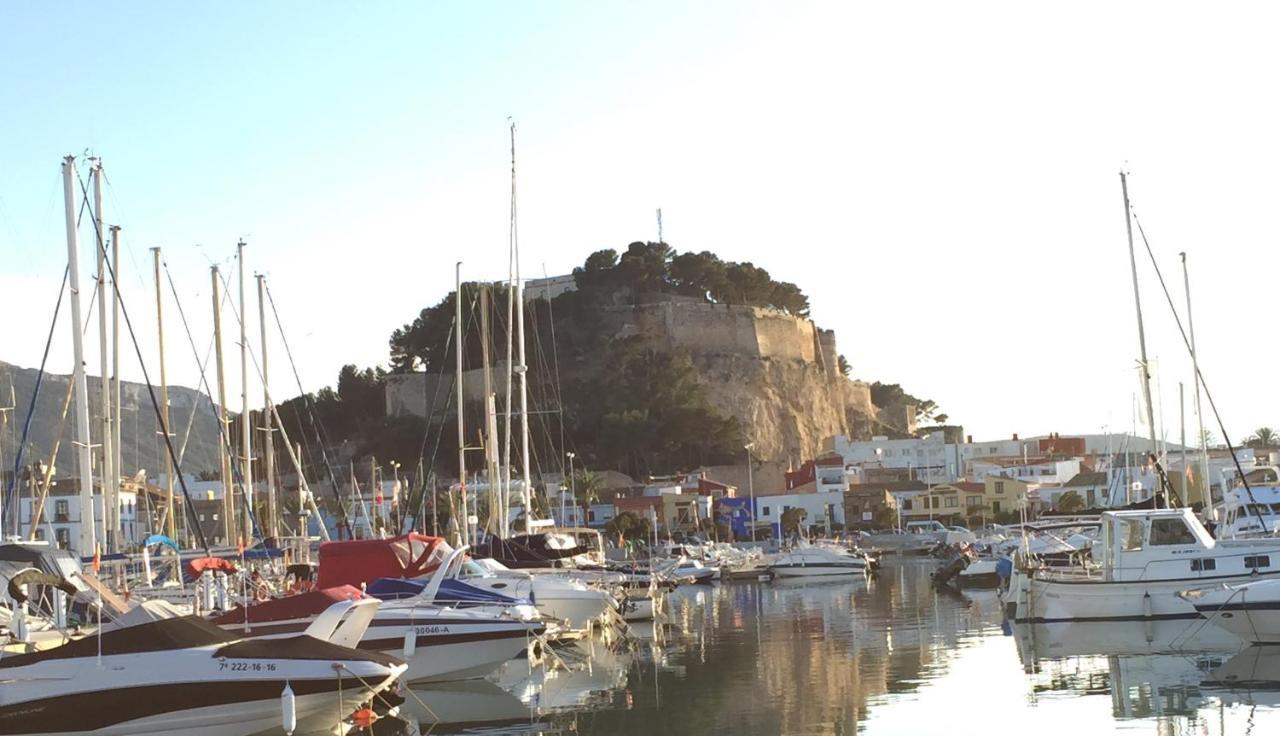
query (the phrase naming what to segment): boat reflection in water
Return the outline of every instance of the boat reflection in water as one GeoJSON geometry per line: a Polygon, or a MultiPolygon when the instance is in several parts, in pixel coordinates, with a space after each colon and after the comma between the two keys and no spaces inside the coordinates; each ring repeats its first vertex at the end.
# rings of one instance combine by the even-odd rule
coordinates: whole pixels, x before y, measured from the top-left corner
{"type": "Polygon", "coordinates": [[[1280,647],[1250,647],[1201,620],[1177,620],[1146,625],[1139,622],[1005,626],[996,592],[938,590],[928,580],[936,561],[913,558],[887,561],[877,577],[834,581],[744,582],[682,588],[670,595],[666,620],[640,630],[628,648],[607,649],[598,643],[579,642],[558,652],[568,668],[544,674],[516,659],[488,679],[495,688],[439,696],[440,706],[415,689],[438,716],[460,725],[436,724],[402,705],[402,712],[419,720],[422,733],[673,734],[812,734],[886,736],[984,734],[1009,728],[1039,736],[1122,733],[1225,735],[1280,732],[1280,647]],[[511,717],[504,723],[485,721],[488,716],[511,717]]]}

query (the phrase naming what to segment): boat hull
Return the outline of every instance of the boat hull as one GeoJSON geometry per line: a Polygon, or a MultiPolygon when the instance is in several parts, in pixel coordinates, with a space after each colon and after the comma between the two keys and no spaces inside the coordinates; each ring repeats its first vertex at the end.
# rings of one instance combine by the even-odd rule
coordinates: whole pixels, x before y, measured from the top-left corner
{"type": "MultiPolygon", "coordinates": [[[[1194,605],[1178,594],[1198,585],[1196,580],[1119,581],[1042,579],[1016,572],[1005,600],[1007,617],[1018,623],[1050,623],[1084,621],[1125,621],[1193,619],[1201,617],[1194,605]]],[[[1215,582],[1240,583],[1250,581],[1250,576],[1229,577],[1215,582]]]]}
{"type": "Polygon", "coordinates": [[[769,568],[774,577],[783,578],[814,577],[865,576],[865,567],[842,565],[797,565],[795,566],[774,566],[769,568]]]}

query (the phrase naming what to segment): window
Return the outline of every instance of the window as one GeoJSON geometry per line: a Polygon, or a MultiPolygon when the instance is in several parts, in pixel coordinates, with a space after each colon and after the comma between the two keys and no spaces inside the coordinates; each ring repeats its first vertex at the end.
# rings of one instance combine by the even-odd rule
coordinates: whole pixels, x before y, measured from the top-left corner
{"type": "Polygon", "coordinates": [[[1162,546],[1195,544],[1197,541],[1195,536],[1181,518],[1157,518],[1151,522],[1150,543],[1154,546],[1162,546]]]}
{"type": "Polygon", "coordinates": [[[996,447],[992,447],[988,449],[988,454],[993,455],[997,453],[997,449],[996,447]]]}
{"type": "Polygon", "coordinates": [[[977,507],[981,504],[981,500],[982,500],[980,496],[971,496],[966,497],[966,508],[972,508],[977,507]]]}
{"type": "Polygon", "coordinates": [[[1268,567],[1270,566],[1270,560],[1269,555],[1258,555],[1254,556],[1245,556],[1244,561],[1245,567],[1255,570],[1259,568],[1268,567]]]}
{"type": "Polygon", "coordinates": [[[948,508],[957,508],[959,504],[958,503],[958,498],[954,496],[950,496],[945,499],[945,506],[948,508]]]}
{"type": "Polygon", "coordinates": [[[912,510],[913,504],[912,499],[906,499],[903,503],[903,510],[908,510],[906,511],[912,510]]]}
{"type": "Polygon", "coordinates": [[[1211,571],[1216,569],[1216,560],[1212,559],[1194,559],[1190,561],[1191,569],[1193,572],[1206,571],[1211,571]]]}
{"type": "Polygon", "coordinates": [[[65,549],[69,547],[70,539],[69,529],[64,528],[55,529],[55,536],[58,547],[65,549]]]}
{"type": "Polygon", "coordinates": [[[997,494],[1004,494],[1005,490],[1003,481],[996,481],[994,484],[994,492],[997,494]]]}
{"type": "Polygon", "coordinates": [[[35,541],[45,541],[46,537],[44,529],[37,529],[35,532],[35,541]]]}
{"type": "Polygon", "coordinates": [[[1136,520],[1120,520],[1118,523],[1118,536],[1121,541],[1122,549],[1124,551],[1140,550],[1142,547],[1143,533],[1143,522],[1136,520]]]}
{"type": "Polygon", "coordinates": [[[999,514],[1001,511],[1001,505],[999,501],[992,501],[992,514],[999,514]]]}
{"type": "Polygon", "coordinates": [[[767,517],[770,515],[770,506],[763,506],[762,508],[761,515],[767,517]]]}
{"type": "Polygon", "coordinates": [[[66,500],[57,500],[55,503],[55,521],[66,523],[69,519],[69,502],[66,500]]]}

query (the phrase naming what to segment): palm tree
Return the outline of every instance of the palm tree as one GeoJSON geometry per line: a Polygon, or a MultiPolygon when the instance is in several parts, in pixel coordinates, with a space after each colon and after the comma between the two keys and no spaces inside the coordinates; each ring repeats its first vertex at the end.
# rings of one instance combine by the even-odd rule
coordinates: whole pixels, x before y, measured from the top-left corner
{"type": "Polygon", "coordinates": [[[632,511],[623,511],[617,515],[606,524],[605,531],[615,536],[619,547],[624,546],[626,539],[647,538],[650,526],[648,520],[632,511]]]}
{"type": "Polygon", "coordinates": [[[600,502],[600,491],[603,490],[604,482],[601,476],[589,470],[582,470],[574,475],[574,489],[581,496],[583,513],[581,518],[584,525],[588,523],[590,505],[600,502]]]}
{"type": "Polygon", "coordinates": [[[807,511],[802,508],[792,508],[784,511],[781,522],[782,528],[784,534],[798,533],[800,526],[807,517],[807,511]]]}
{"type": "Polygon", "coordinates": [[[1273,428],[1265,427],[1261,427],[1245,440],[1245,445],[1249,447],[1257,449],[1273,447],[1280,443],[1280,437],[1273,428]]]}
{"type": "Polygon", "coordinates": [[[1059,511],[1070,513],[1077,512],[1085,508],[1085,504],[1083,498],[1074,489],[1063,494],[1058,498],[1056,506],[1059,511]]]}

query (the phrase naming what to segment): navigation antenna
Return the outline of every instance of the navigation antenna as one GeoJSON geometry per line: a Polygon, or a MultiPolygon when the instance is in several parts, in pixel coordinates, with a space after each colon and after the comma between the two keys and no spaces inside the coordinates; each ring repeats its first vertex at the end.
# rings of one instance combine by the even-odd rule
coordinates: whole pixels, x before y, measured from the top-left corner
{"type": "Polygon", "coordinates": [[[656,209],[657,221],[657,225],[658,243],[664,243],[663,239],[662,212],[661,208],[656,209]]]}

